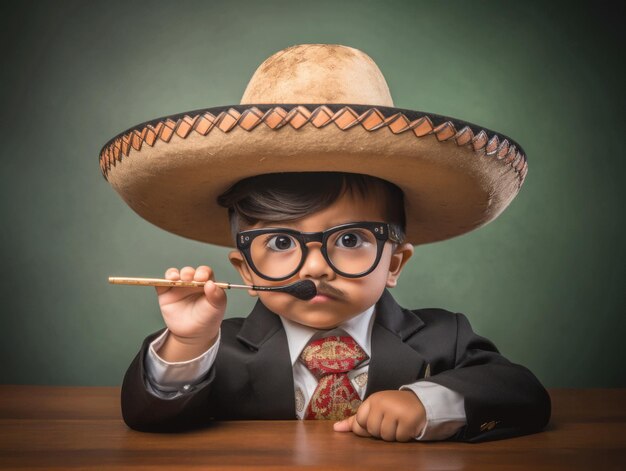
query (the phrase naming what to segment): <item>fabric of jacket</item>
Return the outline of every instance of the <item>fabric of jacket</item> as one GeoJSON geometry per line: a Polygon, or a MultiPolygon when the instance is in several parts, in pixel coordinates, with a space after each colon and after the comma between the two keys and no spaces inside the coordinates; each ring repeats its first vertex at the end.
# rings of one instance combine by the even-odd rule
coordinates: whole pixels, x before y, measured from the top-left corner
{"type": "MultiPolygon", "coordinates": [[[[502,356],[490,341],[474,333],[466,317],[462,314],[439,309],[406,310],[400,307],[389,292],[385,291],[377,304],[371,340],[371,356],[365,398],[376,391],[397,390],[400,386],[422,380],[437,383],[458,392],[464,397],[467,422],[450,440],[474,442],[511,437],[541,431],[549,421],[551,408],[550,397],[536,377],[525,367],[512,363],[502,356]]],[[[149,345],[163,330],[148,336],[124,377],[121,396],[123,418],[128,426],[136,430],[158,432],[180,430],[208,425],[213,420],[296,419],[293,376],[286,334],[279,316],[267,309],[260,301],[247,318],[224,319],[221,328],[221,341],[215,361],[205,378],[175,399],[162,399],[149,392],[146,386],[144,359],[149,345]]]]}

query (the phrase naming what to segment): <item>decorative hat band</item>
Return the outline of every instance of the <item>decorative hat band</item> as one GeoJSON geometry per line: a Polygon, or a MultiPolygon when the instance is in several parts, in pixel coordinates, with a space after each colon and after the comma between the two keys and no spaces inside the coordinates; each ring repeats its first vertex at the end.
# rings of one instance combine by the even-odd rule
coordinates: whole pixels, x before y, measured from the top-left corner
{"type": "Polygon", "coordinates": [[[103,148],[100,154],[100,164],[103,176],[107,178],[109,170],[131,154],[131,149],[139,151],[145,143],[152,147],[158,141],[168,143],[174,134],[184,139],[194,132],[205,137],[214,129],[227,133],[237,126],[247,131],[252,131],[262,123],[275,131],[287,125],[297,130],[309,124],[319,129],[332,124],[344,131],[358,125],[371,132],[387,128],[394,134],[412,132],[417,138],[434,134],[440,142],[453,139],[457,146],[470,145],[479,157],[482,151],[509,166],[518,174],[520,187],[523,183],[528,168],[526,156],[512,139],[500,137],[495,133],[455,119],[407,110],[399,112],[397,108],[334,105],[296,105],[264,106],[260,105],[249,107],[244,105],[212,108],[156,120],[136,126],[112,139],[103,148]],[[382,111],[393,112],[387,117],[382,111]]]}

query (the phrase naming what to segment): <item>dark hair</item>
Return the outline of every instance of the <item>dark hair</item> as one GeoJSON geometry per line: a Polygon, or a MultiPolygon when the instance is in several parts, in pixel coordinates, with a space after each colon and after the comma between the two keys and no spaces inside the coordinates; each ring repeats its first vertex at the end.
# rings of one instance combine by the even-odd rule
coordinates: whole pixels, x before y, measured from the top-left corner
{"type": "Polygon", "coordinates": [[[346,192],[364,197],[373,195],[384,199],[384,207],[387,220],[403,241],[405,232],[404,193],[395,185],[385,180],[367,175],[336,172],[297,172],[295,173],[276,173],[260,175],[246,178],[238,182],[217,198],[218,204],[227,208],[233,236],[245,226],[251,226],[259,222],[275,222],[296,220],[328,207],[339,197],[346,192]]]}

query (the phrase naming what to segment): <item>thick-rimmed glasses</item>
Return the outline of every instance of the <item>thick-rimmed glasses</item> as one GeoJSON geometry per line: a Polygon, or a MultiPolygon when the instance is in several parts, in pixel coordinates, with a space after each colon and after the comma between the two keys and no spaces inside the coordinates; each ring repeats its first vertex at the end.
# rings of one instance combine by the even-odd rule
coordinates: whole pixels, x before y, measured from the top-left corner
{"type": "Polygon", "coordinates": [[[287,228],[268,228],[243,231],[237,234],[237,246],[254,272],[265,280],[278,281],[288,279],[297,273],[303,265],[308,253],[307,244],[313,242],[321,243],[320,251],[328,264],[336,273],[344,277],[353,278],[363,277],[372,272],[380,261],[385,242],[389,240],[397,243],[401,242],[397,234],[389,224],[381,222],[354,222],[330,228],[322,232],[301,232],[287,228]]]}

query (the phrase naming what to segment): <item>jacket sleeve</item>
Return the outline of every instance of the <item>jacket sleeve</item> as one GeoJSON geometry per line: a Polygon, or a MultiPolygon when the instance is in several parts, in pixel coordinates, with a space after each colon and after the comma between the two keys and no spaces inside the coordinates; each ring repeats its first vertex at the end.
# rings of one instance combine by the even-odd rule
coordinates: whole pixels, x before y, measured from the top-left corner
{"type": "Polygon", "coordinates": [[[439,384],[459,393],[464,397],[467,425],[459,430],[452,440],[474,442],[512,437],[541,431],[548,423],[551,411],[551,402],[548,393],[535,376],[525,367],[512,363],[502,356],[490,341],[474,333],[467,319],[463,314],[456,313],[457,335],[454,368],[442,371],[427,378],[428,381],[439,384]]]}
{"type": "Polygon", "coordinates": [[[123,419],[128,426],[136,430],[154,432],[174,431],[199,427],[205,425],[212,419],[211,402],[209,398],[211,391],[211,385],[215,376],[214,368],[210,369],[206,376],[196,384],[190,386],[184,394],[169,398],[160,397],[150,392],[147,382],[148,380],[145,369],[145,359],[150,343],[161,334],[162,330],[149,336],[145,339],[139,352],[134,359],[126,372],[121,389],[121,406],[123,419]]]}

